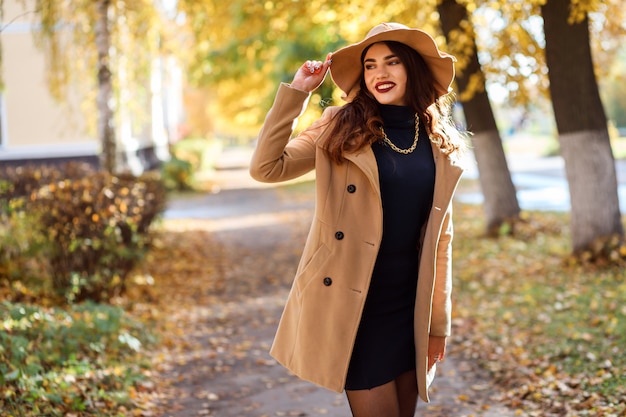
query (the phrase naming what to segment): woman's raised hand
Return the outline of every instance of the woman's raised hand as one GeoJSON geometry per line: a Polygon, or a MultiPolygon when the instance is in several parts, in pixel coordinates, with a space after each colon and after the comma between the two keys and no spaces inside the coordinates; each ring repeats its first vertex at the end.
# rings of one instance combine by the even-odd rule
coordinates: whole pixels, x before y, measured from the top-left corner
{"type": "Polygon", "coordinates": [[[291,86],[300,90],[307,92],[312,92],[322,84],[332,61],[331,58],[332,53],[329,53],[324,62],[307,60],[297,71],[291,84],[291,86]]]}

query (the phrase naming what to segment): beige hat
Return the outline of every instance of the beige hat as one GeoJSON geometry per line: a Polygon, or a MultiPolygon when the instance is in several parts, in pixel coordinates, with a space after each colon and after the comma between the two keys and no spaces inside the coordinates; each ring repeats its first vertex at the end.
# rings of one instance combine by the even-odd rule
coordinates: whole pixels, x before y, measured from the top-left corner
{"type": "Polygon", "coordinates": [[[330,68],[331,76],[336,85],[345,93],[345,97],[353,97],[359,89],[359,83],[362,70],[361,56],[363,51],[372,44],[383,41],[396,41],[408,45],[421,55],[430,69],[435,81],[435,89],[440,96],[448,93],[455,74],[454,65],[455,57],[439,50],[433,38],[422,30],[410,28],[402,24],[396,23],[382,23],[372,28],[362,41],[340,49],[332,54],[332,64],[330,68]]]}

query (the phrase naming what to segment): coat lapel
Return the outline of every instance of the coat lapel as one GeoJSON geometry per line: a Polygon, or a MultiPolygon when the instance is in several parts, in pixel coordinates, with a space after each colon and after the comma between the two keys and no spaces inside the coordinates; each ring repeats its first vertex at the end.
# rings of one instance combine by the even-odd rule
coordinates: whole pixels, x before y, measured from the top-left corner
{"type": "Polygon", "coordinates": [[[433,206],[443,209],[445,209],[450,202],[463,172],[462,168],[453,162],[441,152],[437,145],[431,142],[436,169],[436,180],[435,193],[433,197],[433,206]]]}
{"type": "MultiPolygon", "coordinates": [[[[432,149],[437,172],[437,180],[441,182],[435,189],[437,191],[433,203],[439,206],[447,206],[445,202],[449,202],[456,188],[463,171],[461,167],[455,164],[443,154],[437,145],[431,142],[432,149]]],[[[369,145],[366,149],[360,152],[347,154],[345,158],[355,164],[366,176],[378,195],[380,195],[380,187],[378,175],[378,168],[373,151],[369,145]]]]}
{"type": "Polygon", "coordinates": [[[363,151],[356,153],[351,153],[346,155],[345,158],[353,163],[363,172],[378,195],[380,196],[380,187],[378,173],[378,168],[374,154],[371,146],[367,146],[363,151]]]}

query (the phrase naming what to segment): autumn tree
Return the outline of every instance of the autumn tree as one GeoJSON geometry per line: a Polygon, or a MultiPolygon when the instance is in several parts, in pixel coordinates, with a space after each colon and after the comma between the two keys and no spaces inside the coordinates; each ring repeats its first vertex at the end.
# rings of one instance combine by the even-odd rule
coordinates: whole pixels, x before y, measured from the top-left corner
{"type": "Polygon", "coordinates": [[[458,57],[456,80],[467,126],[471,130],[473,149],[479,173],[479,178],[484,198],[484,207],[486,218],[487,230],[492,233],[497,232],[504,222],[519,219],[520,209],[515,189],[507,163],[504,150],[491,105],[486,89],[485,78],[479,62],[474,30],[467,11],[466,7],[454,0],[443,0],[438,7],[442,29],[446,37],[450,52],[458,57]]]}
{"type": "Polygon", "coordinates": [[[94,32],[95,36],[95,44],[97,52],[97,76],[98,90],[96,102],[99,116],[97,130],[101,142],[102,150],[100,157],[100,167],[105,169],[108,172],[115,172],[117,164],[116,159],[117,155],[117,151],[114,122],[114,110],[112,106],[113,91],[112,76],[109,57],[111,45],[109,11],[111,0],[98,0],[94,2],[96,11],[95,18],[94,32]]]}
{"type": "MultiPolygon", "coordinates": [[[[595,73],[604,77],[620,45],[626,28],[623,23],[625,11],[621,0],[586,1],[572,2],[575,6],[569,9],[569,1],[561,2],[561,25],[546,21],[541,33],[537,20],[541,18],[545,9],[555,7],[542,1],[518,2],[476,0],[478,1],[458,1],[474,11],[478,8],[488,8],[491,15],[497,16],[488,29],[489,36],[482,56],[483,68],[491,81],[507,87],[509,101],[517,105],[527,105],[545,94],[551,93],[555,116],[557,106],[582,109],[590,104],[596,108],[585,115],[597,121],[595,126],[578,119],[573,123],[564,122],[563,113],[556,118],[562,154],[565,160],[568,181],[572,198],[572,212],[573,244],[575,251],[580,250],[596,238],[614,234],[622,235],[616,196],[617,186],[614,175],[614,164],[607,135],[601,131],[606,131],[606,120],[597,92],[595,73]],[[601,156],[589,151],[584,157],[581,147],[573,151],[579,154],[574,158],[571,154],[573,142],[564,144],[570,151],[563,150],[564,142],[570,134],[579,130],[583,126],[591,131],[598,128],[604,148],[601,156]],[[596,165],[606,166],[604,173],[594,173],[602,176],[600,191],[596,189],[585,197],[579,194],[576,199],[574,188],[582,189],[580,174],[592,182],[596,178],[583,173],[585,169],[580,167],[584,159],[596,159],[593,163],[585,162],[588,167],[596,165]],[[576,15],[586,35],[575,38],[566,33],[572,29],[569,24],[574,22],[576,15]],[[561,41],[556,48],[557,54],[568,55],[569,59],[548,59],[550,46],[554,47],[555,37],[561,41]],[[600,211],[590,208],[601,201],[612,207],[600,211]],[[592,82],[593,86],[583,88],[582,93],[577,87],[584,83],[592,82]],[[592,64],[591,49],[595,50],[596,66],[592,64]],[[595,19],[590,26],[588,11],[595,19]],[[591,89],[595,90],[594,97],[586,95],[591,89]],[[594,35],[592,39],[589,35],[591,29],[594,35]],[[564,123],[569,127],[563,128],[564,123]]],[[[488,31],[485,25],[481,30],[488,31]]]]}
{"type": "Polygon", "coordinates": [[[119,92],[119,75],[123,74],[128,84],[140,82],[145,83],[145,75],[149,73],[152,60],[158,55],[162,42],[162,17],[159,3],[151,0],[83,0],[79,1],[61,0],[19,0],[33,9],[38,29],[33,33],[38,45],[45,55],[49,67],[48,80],[51,92],[58,100],[62,100],[70,82],[74,84],[79,80],[88,87],[83,92],[87,100],[86,113],[97,112],[97,136],[101,146],[100,157],[100,168],[114,173],[119,167],[117,144],[115,125],[116,111],[121,99],[119,92]]]}
{"type": "MultiPolygon", "coordinates": [[[[437,0],[408,0],[404,2],[364,2],[360,0],[314,0],[307,2],[295,2],[288,0],[274,0],[263,2],[252,0],[232,0],[226,8],[221,0],[208,0],[200,2],[192,0],[178,0],[178,8],[184,21],[183,27],[190,35],[186,40],[187,59],[190,81],[193,86],[210,86],[219,105],[211,116],[225,120],[217,129],[239,129],[257,133],[259,125],[270,105],[279,82],[291,80],[298,66],[306,59],[324,59],[327,53],[362,39],[368,29],[383,21],[397,21],[433,32],[438,25],[429,19],[437,0]]],[[[329,78],[312,96],[312,105],[342,104],[339,91],[335,90],[329,78]]]]}
{"type": "Polygon", "coordinates": [[[618,200],[616,171],[607,128],[607,121],[597,86],[590,46],[589,21],[587,10],[576,6],[569,0],[549,0],[540,8],[544,23],[546,60],[549,70],[550,90],[559,137],[561,152],[564,159],[571,199],[571,217],[573,249],[579,251],[589,248],[594,240],[614,235],[624,236],[618,200]]]}
{"type": "MultiPolygon", "coordinates": [[[[229,8],[218,7],[214,1],[198,2],[182,0],[179,4],[194,34],[193,39],[199,46],[191,60],[191,77],[199,84],[212,83],[217,91],[226,91],[226,84],[232,86],[221,107],[230,109],[228,113],[248,117],[248,123],[257,124],[271,103],[272,93],[278,82],[290,79],[297,64],[306,59],[323,58],[326,52],[362,39],[368,29],[382,21],[399,21],[437,35],[440,28],[434,12],[437,8],[437,0],[420,1],[410,0],[402,3],[346,1],[340,2],[330,0],[322,4],[296,3],[278,0],[261,4],[247,0],[235,0],[229,8]],[[258,94],[262,95],[261,99],[250,99],[258,94]]],[[[458,15],[460,9],[448,7],[457,4],[452,1],[441,6],[440,10],[445,33],[456,38],[448,41],[448,50],[459,58],[457,84],[468,124],[474,135],[474,144],[485,201],[488,228],[496,231],[504,221],[519,217],[520,209],[487,93],[467,15],[458,15]],[[470,49],[462,40],[469,35],[470,49]]],[[[328,89],[321,93],[324,98],[332,97],[328,89]]],[[[335,94],[335,104],[341,104],[335,94]]]]}
{"type": "MultiPolygon", "coordinates": [[[[190,35],[185,38],[184,57],[187,67],[188,82],[195,87],[210,86],[215,100],[220,104],[212,110],[211,116],[223,123],[217,123],[217,129],[223,131],[255,132],[266,111],[271,104],[274,92],[280,81],[289,82],[301,61],[315,57],[321,59],[342,41],[337,29],[324,24],[315,24],[315,17],[307,2],[276,1],[262,2],[251,0],[232,0],[226,8],[221,0],[196,1],[192,0],[178,0],[178,10],[184,18],[183,28],[190,35]]],[[[318,93],[324,100],[329,100],[333,92],[327,82],[318,93]]]]}
{"type": "MultiPolygon", "coordinates": [[[[188,26],[192,28],[192,43],[197,43],[199,48],[192,48],[191,77],[200,83],[213,82],[222,109],[236,127],[259,123],[270,104],[277,82],[290,79],[297,65],[305,59],[315,58],[322,59],[328,51],[361,39],[368,28],[382,21],[399,21],[435,34],[437,40],[442,43],[435,29],[439,15],[450,46],[459,60],[457,82],[470,130],[477,134],[474,143],[485,200],[489,227],[496,226],[502,219],[520,214],[518,204],[485,88],[485,77],[507,88],[510,102],[515,105],[527,105],[548,89],[543,49],[543,34],[537,34],[539,7],[545,0],[518,2],[475,0],[459,0],[456,6],[449,0],[436,0],[396,2],[329,1],[293,2],[276,0],[260,3],[250,0],[233,0],[226,9],[216,0],[199,1],[181,0],[179,6],[185,13],[188,26]],[[481,51],[482,61],[488,60],[488,65],[478,62],[472,27],[459,5],[471,13],[487,9],[499,18],[500,28],[479,28],[492,34],[493,40],[481,51]],[[461,36],[470,42],[457,42],[461,36]]],[[[600,2],[584,1],[578,3],[599,9],[606,6],[618,11],[622,0],[605,0],[600,2]]],[[[605,21],[596,26],[595,32],[609,40],[611,35],[602,35],[603,29],[616,27],[611,19],[614,13],[605,13],[605,21]]],[[[575,83],[567,83],[573,92],[575,83]]],[[[576,182],[570,173],[567,180],[576,182]]],[[[578,67],[570,62],[569,69],[578,67]]],[[[579,212],[573,216],[582,220],[579,212]]]]}

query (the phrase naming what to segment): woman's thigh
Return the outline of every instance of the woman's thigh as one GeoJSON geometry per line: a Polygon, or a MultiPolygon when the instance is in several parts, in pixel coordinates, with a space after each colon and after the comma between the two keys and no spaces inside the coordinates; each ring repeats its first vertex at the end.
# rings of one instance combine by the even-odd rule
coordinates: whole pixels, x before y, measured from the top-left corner
{"type": "Polygon", "coordinates": [[[413,417],[415,412],[417,397],[417,387],[415,375],[415,370],[404,373],[393,381],[377,387],[367,390],[347,390],[346,392],[352,413],[354,417],[413,417]]]}

